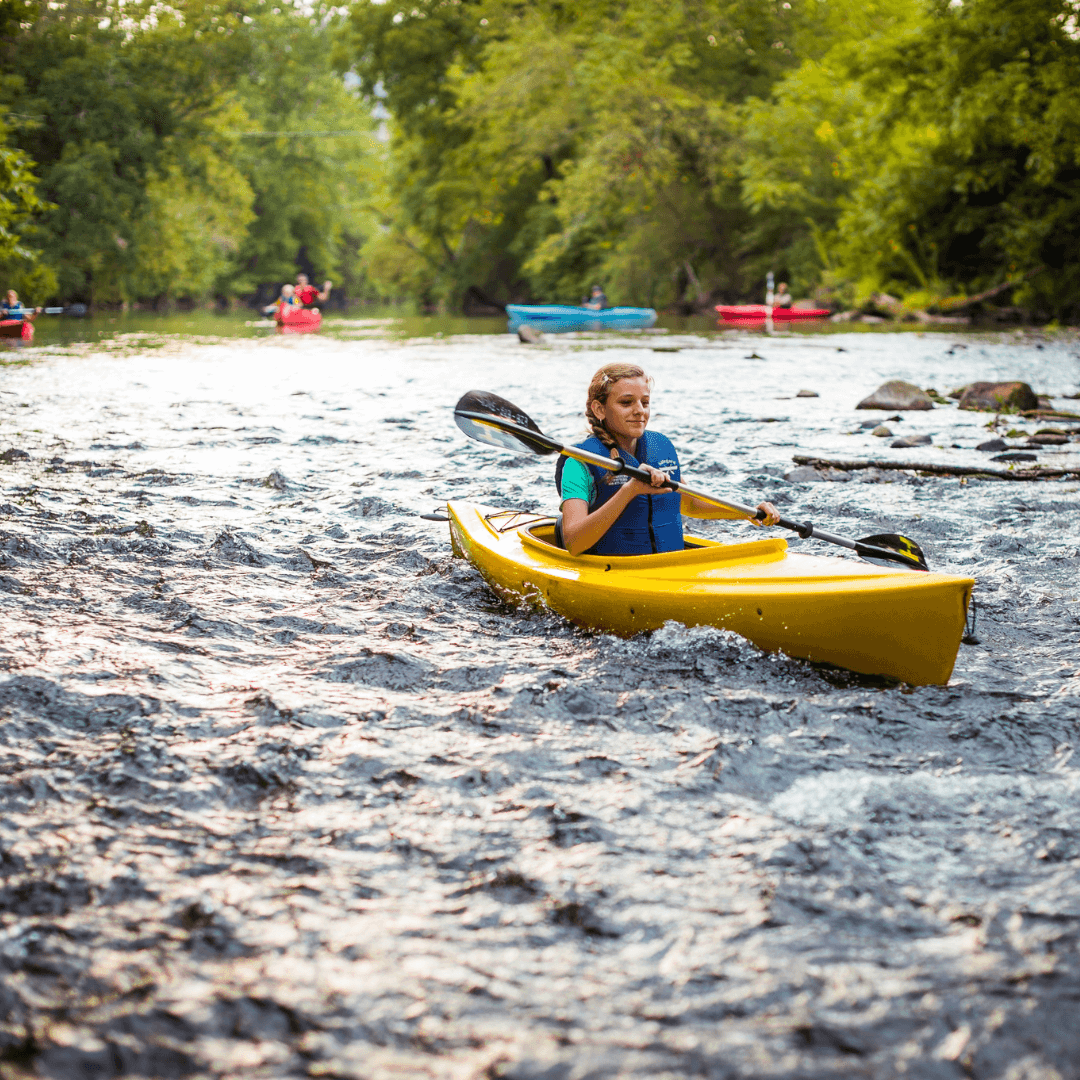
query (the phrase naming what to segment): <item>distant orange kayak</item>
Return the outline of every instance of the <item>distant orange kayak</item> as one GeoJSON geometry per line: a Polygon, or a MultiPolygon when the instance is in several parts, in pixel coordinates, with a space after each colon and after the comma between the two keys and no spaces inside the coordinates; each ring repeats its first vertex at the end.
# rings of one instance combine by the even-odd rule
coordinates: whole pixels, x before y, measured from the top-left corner
{"type": "MultiPolygon", "coordinates": [[[[770,309],[765,305],[717,305],[716,309],[724,322],[743,323],[762,322],[768,317],[770,309]]],[[[780,307],[771,308],[773,322],[798,321],[828,317],[832,313],[827,309],[800,309],[780,307]]]]}
{"type": "Polygon", "coordinates": [[[34,334],[34,327],[30,319],[17,320],[16,319],[0,320],[0,337],[20,339],[26,341],[32,341],[34,334]]]}
{"type": "Polygon", "coordinates": [[[299,308],[280,308],[275,316],[279,329],[286,332],[312,332],[320,328],[322,316],[319,310],[299,308]]]}

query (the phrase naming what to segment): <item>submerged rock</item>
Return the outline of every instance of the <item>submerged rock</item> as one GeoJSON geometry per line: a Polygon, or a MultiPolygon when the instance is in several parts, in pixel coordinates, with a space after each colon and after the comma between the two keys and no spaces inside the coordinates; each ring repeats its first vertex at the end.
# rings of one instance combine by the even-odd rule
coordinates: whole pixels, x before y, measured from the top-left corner
{"type": "Polygon", "coordinates": [[[891,448],[903,448],[928,445],[932,445],[932,438],[928,435],[914,435],[900,438],[895,440],[890,444],[891,448]]]}
{"type": "Polygon", "coordinates": [[[883,384],[855,407],[859,409],[908,410],[931,410],[934,406],[932,399],[923,390],[911,383],[901,380],[892,380],[883,384]]]}
{"type": "Polygon", "coordinates": [[[798,483],[814,483],[821,482],[825,479],[818,470],[811,466],[800,466],[785,473],[783,479],[789,482],[798,483]]]}
{"type": "Polygon", "coordinates": [[[976,382],[961,388],[958,408],[967,410],[1001,412],[1010,412],[1037,409],[1039,399],[1028,383],[1017,381],[1008,382],[976,382]]]}
{"type": "Polygon", "coordinates": [[[890,437],[894,434],[891,429],[884,425],[877,425],[871,432],[872,436],[883,438],[890,437]]]}
{"type": "Polygon", "coordinates": [[[1014,451],[993,457],[991,461],[1010,462],[1032,462],[1037,461],[1037,455],[1033,453],[1014,451]]]}
{"type": "Polygon", "coordinates": [[[228,562],[254,566],[266,566],[267,562],[263,555],[243,538],[227,530],[222,530],[210,546],[210,551],[219,558],[228,562]]]}
{"type": "Polygon", "coordinates": [[[995,438],[976,445],[976,450],[983,452],[1000,452],[1009,450],[1009,444],[1003,439],[999,438],[995,438]]]}
{"type": "Polygon", "coordinates": [[[544,334],[529,324],[524,324],[518,328],[517,334],[520,342],[524,344],[541,344],[544,340],[544,334]]]}
{"type": "Polygon", "coordinates": [[[801,389],[794,395],[798,398],[816,398],[820,396],[818,392],[807,389],[801,389]]]}
{"type": "Polygon", "coordinates": [[[0,461],[7,463],[11,463],[17,460],[29,460],[30,456],[27,452],[16,448],[10,448],[0,454],[0,461]]]}

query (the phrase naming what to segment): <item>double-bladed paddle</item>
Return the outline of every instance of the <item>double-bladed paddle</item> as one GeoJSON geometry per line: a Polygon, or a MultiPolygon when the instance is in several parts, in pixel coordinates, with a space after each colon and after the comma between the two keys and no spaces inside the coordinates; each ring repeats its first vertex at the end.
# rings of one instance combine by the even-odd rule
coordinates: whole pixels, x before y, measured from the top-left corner
{"type": "MultiPolygon", "coordinates": [[[[485,443],[519,452],[522,448],[541,456],[556,453],[649,483],[651,475],[643,469],[629,465],[620,458],[616,460],[565,444],[543,433],[529,416],[510,402],[490,392],[470,391],[458,401],[454,414],[456,423],[467,436],[485,443]]],[[[777,524],[805,538],[819,539],[852,550],[862,558],[872,563],[902,566],[910,570],[929,571],[921,547],[912,539],[896,534],[881,534],[854,540],[825,531],[809,523],[802,524],[781,518],[777,524]]],[[[712,505],[732,515],[762,521],[767,515],[759,509],[728,500],[722,500],[675,481],[669,481],[666,486],[686,496],[712,505]]]]}

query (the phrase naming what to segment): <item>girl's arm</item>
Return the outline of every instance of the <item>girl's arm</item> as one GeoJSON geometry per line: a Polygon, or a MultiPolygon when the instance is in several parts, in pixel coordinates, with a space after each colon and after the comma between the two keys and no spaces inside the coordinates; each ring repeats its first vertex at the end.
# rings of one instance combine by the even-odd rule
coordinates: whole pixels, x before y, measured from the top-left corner
{"type": "Polygon", "coordinates": [[[634,498],[643,494],[652,494],[666,482],[667,475],[647,465],[642,465],[651,473],[652,485],[633,479],[628,480],[613,497],[596,510],[589,514],[587,502],[580,499],[568,499],[562,503],[563,523],[563,537],[567,550],[572,554],[577,555],[590,549],[603,537],[634,498]]]}

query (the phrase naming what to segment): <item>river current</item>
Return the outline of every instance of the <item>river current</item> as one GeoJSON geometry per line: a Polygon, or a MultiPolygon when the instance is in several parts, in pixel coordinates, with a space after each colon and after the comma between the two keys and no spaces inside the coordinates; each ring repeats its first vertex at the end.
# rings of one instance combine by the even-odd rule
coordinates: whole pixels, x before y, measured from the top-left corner
{"type": "MultiPolygon", "coordinates": [[[[946,405],[886,422],[897,435],[930,434],[933,445],[897,450],[865,428],[856,402],[889,378],[945,391],[976,379],[1025,379],[1059,408],[1079,411],[1080,345],[1068,334],[709,333],[697,327],[618,336],[562,335],[535,347],[474,328],[337,319],[317,335],[283,337],[256,326],[221,333],[87,328],[0,353],[0,473],[0,1077],[278,1077],[568,1080],[641,1077],[1064,1080],[1080,1077],[1080,772],[1080,482],[984,480],[876,470],[787,479],[795,454],[985,466],[989,416],[946,405]],[[652,424],[676,443],[687,482],[852,536],[900,530],[922,543],[932,568],[977,578],[978,625],[947,686],[911,688],[765,654],[730,633],[672,625],[630,641],[579,631],[550,613],[501,605],[474,569],[451,555],[446,525],[420,518],[452,498],[543,511],[556,507],[551,461],[470,443],[452,423],[452,405],[466,389],[492,390],[521,406],[550,434],[578,438],[586,384],[599,364],[638,361],[657,379],[652,424]]],[[[1037,452],[1041,464],[1080,468],[1077,436],[1037,452]]],[[[1048,422],[1007,417],[1014,444],[1048,422]]],[[[743,538],[747,524],[705,523],[707,536],[743,538]]]]}

